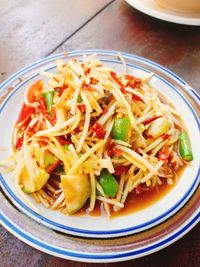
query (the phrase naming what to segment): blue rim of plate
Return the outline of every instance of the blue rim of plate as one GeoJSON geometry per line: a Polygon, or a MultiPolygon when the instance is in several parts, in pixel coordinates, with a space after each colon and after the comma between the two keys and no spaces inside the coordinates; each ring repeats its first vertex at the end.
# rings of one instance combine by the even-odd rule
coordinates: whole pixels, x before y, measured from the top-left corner
{"type": "MultiPolygon", "coordinates": [[[[53,229],[58,230],[65,233],[68,233],[80,236],[92,237],[96,237],[100,238],[121,236],[135,233],[146,230],[162,222],[170,217],[183,207],[186,203],[191,197],[195,191],[200,181],[200,167],[194,181],[192,185],[188,190],[186,194],[172,207],[167,211],[158,217],[145,223],[138,225],[134,227],[130,227],[122,229],[112,230],[88,230],[75,228],[68,226],[63,225],[50,220],[40,215],[35,212],[25,204],[15,195],[7,184],[2,175],[0,173],[0,182],[4,190],[9,197],[14,200],[14,204],[32,218],[53,229]]],[[[173,77],[176,81],[187,87],[187,90],[190,95],[198,101],[200,99],[195,91],[190,88],[185,81],[184,81],[178,76],[169,70],[163,67],[156,63],[144,58],[129,54],[121,52],[125,59],[133,59],[153,66],[165,73],[173,77]]],[[[13,75],[8,79],[1,84],[0,88],[0,92],[5,90],[8,84],[10,84],[17,78],[23,75],[42,64],[46,64],[51,62],[59,58],[66,58],[65,54],[61,53],[40,60],[24,68],[13,75]]],[[[102,50],[83,50],[79,51],[68,52],[67,56],[80,56],[84,54],[91,54],[96,53],[101,55],[116,56],[118,52],[114,51],[102,50]]],[[[157,77],[169,86],[183,99],[185,103],[190,109],[195,119],[199,129],[200,129],[200,122],[197,115],[195,111],[191,105],[183,96],[178,90],[167,81],[160,76],[156,74],[157,77]]],[[[18,89],[39,74],[37,72],[30,77],[19,84],[11,94],[10,93],[1,106],[0,111],[1,112],[9,100],[18,89]]],[[[133,64],[127,63],[128,66],[141,69],[148,71],[141,67],[136,66],[133,64]]],[[[115,63],[120,63],[119,61],[111,60],[106,60],[102,59],[100,60],[115,63]]],[[[48,68],[50,69],[54,67],[48,68]]]]}
{"type": "Polygon", "coordinates": [[[187,222],[174,232],[169,234],[162,239],[155,243],[140,249],[117,253],[102,253],[104,254],[98,253],[83,253],[57,247],[42,241],[38,239],[26,232],[15,224],[4,214],[0,214],[0,220],[5,228],[12,233],[21,240],[35,248],[52,255],[67,259],[79,261],[84,262],[110,262],[123,261],[145,256],[160,250],[168,246],[178,240],[188,232],[199,222],[200,216],[200,211],[194,214],[187,222]]]}

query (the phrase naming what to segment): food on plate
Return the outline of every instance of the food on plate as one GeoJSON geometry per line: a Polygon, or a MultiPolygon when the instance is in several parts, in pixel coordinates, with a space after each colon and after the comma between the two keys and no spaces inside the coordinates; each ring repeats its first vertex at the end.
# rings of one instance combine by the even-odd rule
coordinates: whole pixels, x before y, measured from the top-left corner
{"type": "Polygon", "coordinates": [[[31,195],[37,203],[41,203],[47,208],[58,209],[67,214],[74,214],[83,208],[88,213],[92,213],[99,202],[107,215],[119,212],[126,206],[127,198],[131,195],[142,195],[156,188],[159,194],[159,188],[166,184],[171,185],[176,182],[178,172],[193,159],[191,146],[188,134],[178,112],[168,101],[165,97],[155,90],[149,83],[152,74],[140,78],[130,74],[126,73],[126,65],[121,57],[125,69],[123,73],[117,73],[112,69],[102,64],[94,54],[79,61],[73,58],[66,62],[62,60],[57,60],[57,69],[55,73],[44,72],[40,74],[48,78],[48,83],[45,79],[36,81],[25,91],[24,102],[13,129],[13,153],[8,159],[0,163],[8,171],[12,171],[18,191],[29,204],[33,205],[27,195],[31,195]]]}

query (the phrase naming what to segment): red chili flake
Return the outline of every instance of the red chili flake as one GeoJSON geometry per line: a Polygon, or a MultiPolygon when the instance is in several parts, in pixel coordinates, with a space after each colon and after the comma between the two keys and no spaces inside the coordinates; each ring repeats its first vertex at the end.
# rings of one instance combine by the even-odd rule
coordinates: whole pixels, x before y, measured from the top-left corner
{"type": "Polygon", "coordinates": [[[114,153],[114,156],[118,158],[122,155],[123,151],[117,148],[115,148],[113,149],[114,153]]]}
{"type": "Polygon", "coordinates": [[[117,176],[121,176],[124,172],[125,173],[129,170],[130,166],[118,166],[114,167],[115,172],[113,173],[117,176]]]}
{"type": "Polygon", "coordinates": [[[41,141],[36,141],[39,143],[40,147],[43,147],[47,145],[47,142],[43,141],[39,140],[41,141]]]}
{"type": "Polygon", "coordinates": [[[46,101],[44,97],[45,96],[40,96],[38,102],[39,100],[39,104],[40,106],[39,107],[42,113],[45,114],[47,113],[46,101]]]}
{"type": "Polygon", "coordinates": [[[59,92],[59,96],[61,96],[65,89],[66,90],[68,87],[68,85],[64,83],[62,87],[60,88],[59,92]]]}
{"type": "Polygon", "coordinates": [[[144,121],[143,123],[145,126],[157,119],[163,117],[161,116],[156,116],[149,118],[144,121]]]}
{"type": "Polygon", "coordinates": [[[79,105],[77,106],[78,108],[81,112],[82,113],[84,113],[86,110],[86,108],[84,104],[79,105]]]}
{"type": "Polygon", "coordinates": [[[47,113],[46,112],[45,116],[52,125],[55,125],[57,120],[56,113],[56,112],[55,108],[52,108],[51,113],[51,115],[47,113]]]}
{"type": "Polygon", "coordinates": [[[105,109],[104,107],[102,114],[106,114],[108,111],[109,110],[107,106],[105,109]]]}
{"type": "Polygon", "coordinates": [[[97,137],[100,139],[104,139],[106,134],[106,132],[103,127],[99,122],[96,122],[91,128],[93,132],[95,132],[97,137]]]}
{"type": "Polygon", "coordinates": [[[60,160],[56,160],[55,162],[50,165],[46,167],[46,171],[49,173],[51,173],[60,165],[61,161],[60,160]]]}
{"type": "Polygon", "coordinates": [[[88,68],[84,70],[85,75],[89,74],[91,70],[91,68],[88,68]]]}
{"type": "Polygon", "coordinates": [[[94,84],[93,85],[97,83],[98,81],[98,80],[94,78],[90,78],[90,84],[94,84]]]}
{"type": "Polygon", "coordinates": [[[95,89],[88,84],[83,83],[82,88],[86,90],[95,91],[95,89]]]}
{"type": "Polygon", "coordinates": [[[161,136],[163,140],[165,140],[169,138],[171,136],[168,134],[164,134],[161,136]]]}
{"type": "Polygon", "coordinates": [[[57,138],[61,145],[71,144],[72,143],[70,137],[68,138],[69,137],[65,138],[65,136],[59,136],[61,137],[57,137],[57,138]]]}
{"type": "Polygon", "coordinates": [[[157,156],[159,161],[160,160],[161,160],[167,163],[168,163],[171,152],[170,153],[169,148],[166,144],[162,149],[162,150],[159,151],[157,156]]]}
{"type": "Polygon", "coordinates": [[[141,97],[138,96],[134,94],[132,94],[132,100],[137,101],[139,101],[144,102],[141,97]]]}
{"type": "Polygon", "coordinates": [[[117,76],[115,72],[111,71],[110,74],[112,78],[120,87],[121,92],[124,94],[126,93],[125,88],[125,87],[117,76]]]}
{"type": "Polygon", "coordinates": [[[135,189],[135,193],[137,194],[141,194],[142,193],[142,189],[141,185],[137,185],[135,189]]]}
{"type": "Polygon", "coordinates": [[[22,136],[18,138],[15,145],[15,149],[17,150],[21,149],[23,142],[24,137],[22,134],[22,136]]]}
{"type": "Polygon", "coordinates": [[[78,127],[74,129],[75,134],[76,133],[80,133],[82,131],[78,128],[80,127],[78,127]]]}
{"type": "Polygon", "coordinates": [[[109,157],[113,157],[113,156],[117,157],[117,158],[121,156],[123,152],[119,149],[115,147],[116,145],[113,141],[109,140],[106,145],[106,150],[109,157]]]}
{"type": "Polygon", "coordinates": [[[128,80],[127,85],[128,85],[132,88],[134,89],[138,87],[141,83],[141,79],[139,78],[137,78],[131,75],[125,75],[126,80],[128,80]]]}

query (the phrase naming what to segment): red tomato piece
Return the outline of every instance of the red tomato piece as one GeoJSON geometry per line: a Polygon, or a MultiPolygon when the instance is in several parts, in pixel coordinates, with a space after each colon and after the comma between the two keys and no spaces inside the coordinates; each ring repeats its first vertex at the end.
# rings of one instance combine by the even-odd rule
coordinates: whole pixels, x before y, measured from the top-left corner
{"type": "Polygon", "coordinates": [[[36,110],[32,107],[28,106],[25,104],[23,104],[23,105],[17,120],[16,122],[17,124],[22,123],[22,126],[27,126],[30,121],[31,116],[34,112],[36,110]]]}
{"type": "Polygon", "coordinates": [[[95,132],[96,136],[100,139],[104,139],[106,134],[106,133],[103,127],[100,123],[96,122],[92,127],[92,131],[95,132]]]}
{"type": "Polygon", "coordinates": [[[36,96],[40,95],[42,93],[43,89],[43,82],[40,80],[37,81],[28,89],[27,98],[30,103],[32,103],[36,101],[36,96]]]}

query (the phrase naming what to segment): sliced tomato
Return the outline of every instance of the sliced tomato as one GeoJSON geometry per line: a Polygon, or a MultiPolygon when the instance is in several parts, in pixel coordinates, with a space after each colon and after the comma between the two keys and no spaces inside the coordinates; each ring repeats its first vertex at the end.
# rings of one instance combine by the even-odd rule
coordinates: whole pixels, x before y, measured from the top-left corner
{"type": "Polygon", "coordinates": [[[32,107],[28,106],[25,104],[23,104],[23,105],[17,120],[16,122],[17,124],[22,123],[22,126],[27,126],[30,121],[31,116],[34,112],[36,110],[32,107]]]}
{"type": "Polygon", "coordinates": [[[36,97],[42,93],[43,89],[43,82],[41,80],[37,80],[39,81],[36,81],[33,85],[29,87],[27,95],[27,98],[30,103],[32,103],[36,101],[36,97]]]}

